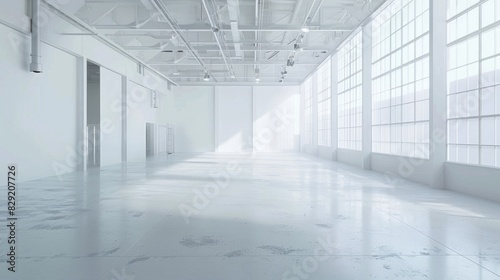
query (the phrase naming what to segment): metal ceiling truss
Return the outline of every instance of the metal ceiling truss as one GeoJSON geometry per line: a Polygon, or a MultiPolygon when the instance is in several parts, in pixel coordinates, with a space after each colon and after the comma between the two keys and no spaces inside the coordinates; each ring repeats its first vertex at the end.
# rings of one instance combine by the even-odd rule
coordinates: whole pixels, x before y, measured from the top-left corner
{"type": "Polygon", "coordinates": [[[261,85],[274,84],[299,84],[338,47],[342,40],[368,18],[375,8],[381,5],[386,0],[74,0],[57,8],[92,27],[81,33],[68,33],[63,35],[84,36],[99,36],[113,42],[132,56],[144,61],[149,66],[178,84],[254,84],[259,81],[261,85]]]}

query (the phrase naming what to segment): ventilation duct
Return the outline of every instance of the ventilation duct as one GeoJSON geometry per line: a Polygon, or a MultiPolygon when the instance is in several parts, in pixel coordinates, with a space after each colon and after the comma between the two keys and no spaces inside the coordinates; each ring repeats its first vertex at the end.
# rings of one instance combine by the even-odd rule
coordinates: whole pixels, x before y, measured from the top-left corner
{"type": "Polygon", "coordinates": [[[40,6],[40,0],[32,0],[32,16],[31,23],[32,41],[31,60],[30,67],[30,71],[34,73],[42,73],[41,54],[40,31],[40,12],[39,14],[40,6]]]}

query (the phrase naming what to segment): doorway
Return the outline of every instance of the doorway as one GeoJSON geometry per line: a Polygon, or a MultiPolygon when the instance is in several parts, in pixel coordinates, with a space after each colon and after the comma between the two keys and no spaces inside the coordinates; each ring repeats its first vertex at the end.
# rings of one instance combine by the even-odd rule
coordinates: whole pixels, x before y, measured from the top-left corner
{"type": "Polygon", "coordinates": [[[146,123],[146,157],[150,157],[155,155],[155,146],[156,142],[155,131],[155,124],[153,123],[146,123]]]}
{"type": "Polygon", "coordinates": [[[88,146],[88,150],[87,167],[96,167],[100,166],[100,118],[101,120],[100,111],[100,66],[91,62],[87,62],[87,124],[88,146]]]}

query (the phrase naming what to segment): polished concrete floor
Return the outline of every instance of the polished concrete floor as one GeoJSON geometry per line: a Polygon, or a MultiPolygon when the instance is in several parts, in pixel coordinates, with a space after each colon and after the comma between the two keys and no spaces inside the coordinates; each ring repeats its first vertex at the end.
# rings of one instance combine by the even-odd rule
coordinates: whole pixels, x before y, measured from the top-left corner
{"type": "MultiPolygon", "coordinates": [[[[102,280],[128,280],[303,279],[437,279],[500,279],[500,205],[451,192],[429,189],[406,181],[390,180],[381,174],[361,170],[344,165],[299,154],[263,154],[254,158],[220,154],[178,155],[168,158],[158,158],[142,163],[118,165],[66,175],[60,180],[56,177],[27,182],[18,186],[17,273],[7,272],[5,238],[8,234],[6,226],[0,225],[0,279],[102,280]]],[[[6,218],[5,200],[2,196],[0,214],[6,218]]]]}

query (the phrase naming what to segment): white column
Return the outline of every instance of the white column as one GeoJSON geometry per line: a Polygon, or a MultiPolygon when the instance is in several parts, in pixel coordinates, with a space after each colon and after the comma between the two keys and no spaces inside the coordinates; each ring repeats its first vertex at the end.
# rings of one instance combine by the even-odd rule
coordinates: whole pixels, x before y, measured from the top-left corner
{"type": "Polygon", "coordinates": [[[88,151],[87,128],[87,59],[83,57],[79,57],[77,61],[77,73],[78,77],[77,82],[78,89],[77,102],[78,106],[77,115],[77,154],[83,155],[82,160],[77,168],[78,171],[83,171],[87,170],[87,155],[88,151]]]}
{"type": "Polygon", "coordinates": [[[372,23],[370,22],[362,27],[362,77],[363,92],[362,95],[362,165],[363,169],[370,170],[371,166],[372,140],[372,23]]]}
{"type": "Polygon", "coordinates": [[[336,52],[331,58],[331,106],[332,110],[331,111],[331,121],[332,119],[331,128],[331,139],[332,141],[331,146],[332,156],[332,160],[337,160],[338,140],[338,85],[337,87],[338,81],[338,57],[336,52]]]}
{"type": "Polygon", "coordinates": [[[300,119],[300,125],[299,132],[300,130],[299,144],[299,148],[301,152],[306,152],[305,145],[305,96],[303,90],[303,85],[299,85],[300,99],[300,119]]]}
{"type": "Polygon", "coordinates": [[[318,97],[317,76],[315,72],[312,76],[312,143],[313,151],[314,155],[318,155],[318,97]]]}
{"type": "Polygon", "coordinates": [[[445,179],[444,178],[444,164],[446,160],[447,138],[446,140],[447,118],[447,95],[447,86],[446,82],[447,76],[447,52],[446,45],[447,35],[446,16],[447,6],[446,1],[430,1],[430,146],[430,159],[432,163],[432,176],[430,186],[436,188],[444,188],[445,179]]]}
{"type": "MultiPolygon", "coordinates": [[[[219,95],[219,87],[215,86],[212,86],[213,90],[214,101],[213,105],[214,109],[214,152],[218,152],[219,150],[219,144],[218,133],[219,129],[218,125],[219,117],[218,103],[219,95]]],[[[253,86],[252,88],[252,93],[253,91],[253,86]]]]}
{"type": "Polygon", "coordinates": [[[128,77],[126,76],[122,76],[122,115],[122,162],[126,162],[127,160],[127,132],[128,110],[128,77]]]}

